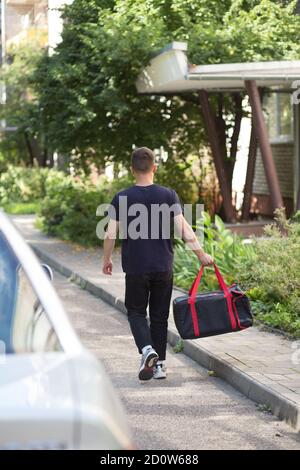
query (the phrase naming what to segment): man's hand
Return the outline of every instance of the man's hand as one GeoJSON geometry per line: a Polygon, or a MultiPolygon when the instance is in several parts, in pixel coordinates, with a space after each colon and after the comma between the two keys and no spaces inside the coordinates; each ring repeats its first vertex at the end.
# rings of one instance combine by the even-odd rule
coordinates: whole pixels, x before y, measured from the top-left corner
{"type": "Polygon", "coordinates": [[[103,268],[102,270],[104,274],[108,275],[112,275],[112,273],[113,265],[112,260],[107,260],[109,261],[104,261],[103,264],[103,268]]]}
{"type": "Polygon", "coordinates": [[[185,242],[189,249],[191,249],[196,255],[203,266],[208,266],[214,264],[213,258],[208,254],[204,252],[192,228],[186,220],[182,214],[178,214],[174,219],[175,223],[176,232],[185,242]]]}
{"type": "Polygon", "coordinates": [[[214,262],[212,257],[208,254],[203,251],[203,252],[198,255],[198,258],[202,265],[204,266],[208,266],[213,265],[214,262]]]}
{"type": "Polygon", "coordinates": [[[112,270],[113,266],[112,259],[112,255],[115,243],[115,241],[119,226],[119,222],[115,220],[111,219],[110,219],[106,233],[103,245],[103,266],[102,270],[104,274],[108,275],[112,275],[112,270]]]}

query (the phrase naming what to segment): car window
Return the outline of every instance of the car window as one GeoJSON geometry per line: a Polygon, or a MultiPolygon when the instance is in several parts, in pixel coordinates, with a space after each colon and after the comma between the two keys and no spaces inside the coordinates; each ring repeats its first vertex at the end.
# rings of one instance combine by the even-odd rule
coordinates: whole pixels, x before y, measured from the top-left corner
{"type": "Polygon", "coordinates": [[[49,351],[61,350],[57,336],[38,297],[37,296],[24,270],[9,244],[0,230],[0,330],[1,352],[12,353],[19,353],[49,351]]]}

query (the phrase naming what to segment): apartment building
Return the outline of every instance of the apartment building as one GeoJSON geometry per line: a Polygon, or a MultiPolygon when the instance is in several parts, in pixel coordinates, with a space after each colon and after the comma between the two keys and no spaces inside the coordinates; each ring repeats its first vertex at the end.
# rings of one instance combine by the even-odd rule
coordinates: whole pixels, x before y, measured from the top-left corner
{"type": "Polygon", "coordinates": [[[43,47],[49,47],[50,52],[60,40],[63,24],[61,17],[60,8],[67,3],[71,3],[72,0],[1,0],[1,39],[2,59],[5,60],[5,54],[10,47],[19,45],[23,43],[36,43],[43,47]]]}

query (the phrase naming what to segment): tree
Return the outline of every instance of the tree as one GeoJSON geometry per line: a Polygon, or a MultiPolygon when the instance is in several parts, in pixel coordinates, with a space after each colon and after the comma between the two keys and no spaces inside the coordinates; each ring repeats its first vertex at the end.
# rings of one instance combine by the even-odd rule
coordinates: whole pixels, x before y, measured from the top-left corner
{"type": "MultiPolygon", "coordinates": [[[[134,82],[142,68],[146,66],[154,53],[173,40],[188,41],[188,57],[191,63],[201,64],[299,58],[300,46],[299,16],[293,14],[296,3],[271,0],[141,0],[75,0],[64,11],[65,24],[62,41],[52,56],[45,55],[40,62],[35,74],[35,81],[47,137],[54,149],[71,154],[74,162],[81,166],[92,161],[101,167],[106,160],[126,162],[133,145],[164,146],[173,159],[184,162],[188,154],[198,154],[201,147],[207,143],[197,94],[187,94],[180,96],[138,96],[134,82]]],[[[212,101],[223,153],[224,164],[230,181],[234,167],[240,124],[243,113],[242,106],[243,93],[229,93],[225,95],[216,94],[212,101]]]]}
{"type": "Polygon", "coordinates": [[[30,166],[37,164],[40,166],[46,166],[47,154],[47,147],[43,130],[41,110],[33,89],[31,79],[37,63],[42,53],[39,44],[33,43],[11,48],[6,63],[1,66],[1,82],[5,84],[6,94],[6,103],[2,104],[0,111],[0,118],[5,120],[7,128],[15,128],[15,132],[4,132],[1,138],[0,145],[0,149],[6,158],[6,162],[10,161],[16,164],[22,163],[30,166]]]}

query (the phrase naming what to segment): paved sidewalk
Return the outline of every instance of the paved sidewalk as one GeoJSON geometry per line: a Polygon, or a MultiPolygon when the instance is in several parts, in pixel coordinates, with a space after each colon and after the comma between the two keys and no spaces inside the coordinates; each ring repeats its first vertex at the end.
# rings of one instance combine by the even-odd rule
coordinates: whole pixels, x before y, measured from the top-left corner
{"type": "MultiPolygon", "coordinates": [[[[275,415],[287,421],[296,429],[300,431],[300,353],[296,355],[292,342],[280,336],[265,332],[254,327],[242,332],[191,341],[184,341],[184,353],[228,382],[249,398],[270,408],[275,415]],[[299,360],[293,362],[293,357],[299,360]]],[[[115,306],[121,311],[125,313],[124,300],[124,276],[121,270],[119,253],[114,254],[114,273],[112,277],[104,276],[101,272],[101,249],[85,249],[44,235],[34,228],[34,216],[12,216],[13,220],[23,235],[41,258],[55,269],[73,280],[84,288],[115,306]]],[[[169,331],[169,341],[171,345],[177,344],[179,337],[170,314],[169,331]]],[[[177,297],[180,293],[174,289],[173,296],[177,297]]]]}

